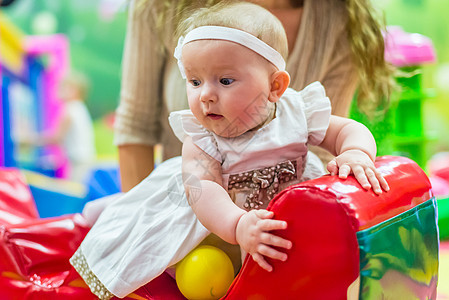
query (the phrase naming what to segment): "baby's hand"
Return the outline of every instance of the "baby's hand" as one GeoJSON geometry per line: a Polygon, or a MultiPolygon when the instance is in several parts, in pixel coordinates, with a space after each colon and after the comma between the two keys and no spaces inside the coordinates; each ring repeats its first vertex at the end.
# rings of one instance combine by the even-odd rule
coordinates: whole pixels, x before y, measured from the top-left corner
{"type": "Polygon", "coordinates": [[[264,256],[284,261],[287,259],[287,254],[276,250],[272,246],[290,249],[292,245],[291,241],[282,238],[272,234],[268,231],[283,229],[287,229],[287,224],[285,221],[273,220],[274,213],[266,210],[253,210],[244,214],[240,219],[236,227],[236,239],[238,243],[243,249],[252,256],[253,260],[258,263],[260,267],[270,272],[273,270],[272,266],[265,260],[264,256]]]}
{"type": "Polygon", "coordinates": [[[348,175],[352,173],[365,190],[372,187],[374,192],[377,194],[382,194],[382,189],[388,192],[389,188],[388,184],[380,172],[376,169],[372,160],[365,152],[353,149],[345,151],[333,159],[327,166],[327,168],[331,175],[335,175],[338,173],[339,177],[345,179],[348,175]]]}

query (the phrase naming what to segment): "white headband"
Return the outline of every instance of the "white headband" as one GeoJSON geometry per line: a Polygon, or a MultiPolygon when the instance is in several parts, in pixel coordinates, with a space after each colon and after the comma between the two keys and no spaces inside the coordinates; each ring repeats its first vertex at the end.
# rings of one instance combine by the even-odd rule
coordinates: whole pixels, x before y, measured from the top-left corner
{"type": "Polygon", "coordinates": [[[181,60],[182,56],[182,49],[185,44],[197,40],[211,39],[218,40],[225,40],[234,42],[246,47],[262,56],[278,68],[278,70],[284,71],[286,63],[281,54],[264,42],[251,34],[244,31],[232,28],[220,26],[201,26],[203,27],[198,27],[189,32],[185,37],[181,36],[178,41],[178,44],[173,55],[178,61],[178,66],[183,78],[186,78],[185,75],[184,67],[181,60]]]}

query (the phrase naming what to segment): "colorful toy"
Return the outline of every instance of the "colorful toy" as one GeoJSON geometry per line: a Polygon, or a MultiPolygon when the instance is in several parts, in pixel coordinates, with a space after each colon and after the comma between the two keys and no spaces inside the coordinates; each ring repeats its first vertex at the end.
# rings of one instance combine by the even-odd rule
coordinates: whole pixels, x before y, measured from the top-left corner
{"type": "Polygon", "coordinates": [[[423,124],[423,102],[428,98],[433,97],[433,91],[422,89],[422,65],[434,62],[436,58],[435,51],[431,40],[423,35],[404,32],[400,27],[392,26],[387,28],[387,32],[385,36],[385,59],[401,70],[401,75],[395,78],[401,90],[392,95],[390,108],[384,113],[385,107],[379,107],[377,115],[369,117],[358,110],[355,100],[352,105],[350,117],[363,123],[372,131],[378,145],[378,155],[386,155],[397,154],[409,157],[418,163],[421,167],[425,166],[428,156],[426,152],[426,144],[431,138],[426,134],[423,124]]]}
{"type": "Polygon", "coordinates": [[[81,213],[86,201],[86,188],[83,184],[59,178],[50,177],[39,173],[23,170],[22,172],[30,189],[32,195],[39,214],[40,218],[54,217],[68,214],[81,213]]]}
{"type": "Polygon", "coordinates": [[[121,191],[120,185],[120,181],[119,170],[117,166],[113,165],[108,166],[98,166],[92,169],[92,171],[87,181],[87,189],[86,202],[117,193],[121,191]]]}
{"type": "Polygon", "coordinates": [[[119,176],[117,167],[113,166],[100,166],[92,170],[92,171],[86,184],[84,184],[60,178],[51,177],[40,173],[27,170],[22,170],[38,210],[40,218],[56,217],[67,214],[81,213],[86,203],[90,201],[120,192],[119,176]]]}
{"type": "Polygon", "coordinates": [[[4,14],[0,12],[0,87],[1,91],[0,96],[0,116],[2,116],[0,124],[0,166],[10,166],[13,159],[11,133],[9,113],[8,89],[11,82],[9,74],[18,74],[23,73],[25,62],[25,56],[22,44],[23,37],[23,33],[11,24],[4,14]]]}
{"type": "Polygon", "coordinates": [[[278,235],[295,241],[286,263],[272,261],[275,272],[271,273],[263,272],[248,256],[241,270],[224,299],[245,299],[257,293],[263,295],[267,299],[288,299],[298,294],[304,299],[435,299],[438,274],[438,235],[436,223],[436,202],[430,190],[430,184],[425,174],[416,164],[405,158],[393,157],[381,157],[376,162],[377,166],[390,184],[391,191],[378,196],[360,189],[359,185],[353,177],[343,181],[335,177],[326,176],[290,187],[279,194],[270,204],[269,209],[274,211],[276,217],[287,221],[289,225],[287,232],[280,231],[278,235]],[[283,286],[275,291],[272,286],[283,286]]]}
{"type": "Polygon", "coordinates": [[[429,179],[431,183],[433,192],[437,199],[442,198],[448,198],[449,196],[449,182],[442,178],[438,176],[430,176],[429,179]]]}
{"type": "MultiPolygon", "coordinates": [[[[223,298],[228,300],[257,299],[436,299],[438,275],[438,233],[436,221],[436,202],[427,176],[417,164],[406,157],[379,157],[375,164],[390,184],[391,190],[378,196],[371,191],[365,191],[353,177],[343,180],[335,176],[325,176],[293,186],[283,191],[273,199],[269,206],[276,218],[288,221],[288,229],[277,234],[293,241],[293,247],[287,253],[289,257],[286,262],[270,261],[274,268],[274,272],[265,272],[250,257],[246,258],[239,273],[223,298]]],[[[67,262],[89,229],[84,219],[79,214],[41,220],[37,218],[37,214],[28,189],[16,171],[0,170],[0,221],[2,229],[0,236],[0,290],[4,299],[96,299],[67,262]]],[[[173,278],[164,272],[157,278],[126,297],[126,299],[186,299],[179,291],[173,278]]]]}
{"type": "Polygon", "coordinates": [[[440,266],[438,289],[438,293],[437,300],[440,300],[449,299],[449,241],[442,241],[440,244],[440,254],[439,258],[440,266]]]}
{"type": "Polygon", "coordinates": [[[177,285],[182,294],[188,299],[198,299],[209,300],[218,299],[225,295],[234,278],[234,269],[230,258],[221,250],[212,246],[199,246],[188,254],[176,267],[176,279],[177,285]]]}
{"type": "Polygon", "coordinates": [[[438,217],[439,235],[441,240],[448,240],[449,238],[449,197],[444,197],[446,198],[441,198],[437,200],[438,206],[438,217]]]}
{"type": "MultiPolygon", "coordinates": [[[[67,37],[62,34],[53,34],[55,35],[35,36],[27,36],[25,40],[25,48],[29,56],[36,59],[47,58],[47,62],[43,70],[41,81],[42,86],[40,87],[42,96],[38,113],[41,124],[38,132],[53,131],[59,124],[58,119],[60,118],[62,106],[57,94],[58,87],[69,66],[69,43],[67,37]]],[[[42,148],[37,159],[50,161],[54,168],[56,177],[65,178],[69,167],[67,157],[59,145],[50,145],[42,148]]]]}
{"type": "MultiPolygon", "coordinates": [[[[443,152],[435,155],[430,159],[427,166],[429,172],[433,190],[436,196],[438,205],[438,220],[440,239],[445,240],[449,239],[449,152],[443,152]]],[[[447,246],[446,249],[449,249],[447,246]]]]}
{"type": "Polygon", "coordinates": [[[0,14],[0,69],[1,107],[0,111],[2,122],[0,126],[0,166],[11,166],[25,168],[56,177],[65,177],[68,168],[66,156],[58,146],[49,146],[37,148],[18,147],[18,142],[28,136],[42,132],[54,130],[60,115],[61,104],[57,101],[56,88],[68,66],[68,40],[62,35],[38,36],[26,36],[11,23],[4,14],[0,14]],[[47,58],[46,65],[42,61],[43,57],[47,58]]]}
{"type": "Polygon", "coordinates": [[[442,179],[448,183],[449,185],[449,152],[441,152],[439,153],[434,155],[428,162],[427,166],[430,176],[436,176],[442,179]]]}

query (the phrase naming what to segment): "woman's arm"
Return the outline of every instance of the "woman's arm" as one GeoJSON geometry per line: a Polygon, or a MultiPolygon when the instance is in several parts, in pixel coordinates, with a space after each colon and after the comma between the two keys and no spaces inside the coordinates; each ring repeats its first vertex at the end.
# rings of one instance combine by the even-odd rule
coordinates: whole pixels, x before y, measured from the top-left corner
{"type": "Polygon", "coordinates": [[[120,167],[121,189],[123,192],[127,192],[149,175],[154,168],[154,147],[152,146],[141,144],[130,144],[128,145],[124,145],[118,146],[118,151],[120,167]]]}
{"type": "Polygon", "coordinates": [[[377,150],[375,140],[371,133],[364,125],[353,120],[335,116],[331,116],[328,130],[324,139],[320,146],[338,156],[330,162],[327,167],[330,173],[333,175],[338,173],[340,178],[346,178],[351,172],[365,189],[373,188],[374,192],[378,194],[382,193],[381,187],[386,191],[390,190],[386,181],[374,165],[377,150]]]}
{"type": "Polygon", "coordinates": [[[118,147],[121,183],[123,191],[127,191],[136,185],[154,169],[154,146],[159,142],[158,137],[160,130],[159,117],[162,104],[161,88],[162,72],[164,60],[157,35],[151,28],[149,20],[151,9],[150,5],[138,6],[135,1],[130,1],[126,38],[124,47],[120,103],[116,112],[116,121],[114,127],[114,142],[118,147]]]}
{"type": "Polygon", "coordinates": [[[236,205],[222,186],[221,164],[196,146],[188,136],[183,143],[183,178],[186,193],[189,203],[200,221],[206,228],[228,242],[233,244],[237,243],[263,268],[270,272],[273,268],[265,261],[264,256],[285,261],[288,258],[286,254],[276,250],[273,246],[291,249],[291,242],[269,233],[273,230],[285,229],[287,226],[286,222],[272,219],[274,217],[273,213],[265,210],[254,210],[247,212],[236,205]]]}

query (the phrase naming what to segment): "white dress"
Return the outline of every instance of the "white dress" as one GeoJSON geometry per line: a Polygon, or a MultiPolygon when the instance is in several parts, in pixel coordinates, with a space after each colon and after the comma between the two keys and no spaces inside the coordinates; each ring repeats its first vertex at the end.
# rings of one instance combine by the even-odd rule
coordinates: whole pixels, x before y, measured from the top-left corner
{"type": "MultiPolygon", "coordinates": [[[[210,233],[198,220],[189,205],[185,196],[181,172],[181,158],[177,157],[162,163],[143,181],[130,191],[107,206],[70,261],[98,297],[106,299],[112,296],[110,292],[119,297],[123,297],[160,275],[165,269],[181,260],[210,233]]],[[[170,115],[170,123],[176,135],[182,140],[188,135],[198,147],[221,163],[224,187],[237,205],[245,209],[265,208],[274,195],[286,187],[299,182],[320,176],[324,173],[323,165],[316,156],[308,152],[307,145],[319,145],[323,139],[329,123],[330,113],[330,103],[321,84],[316,81],[299,92],[288,89],[277,104],[275,118],[264,126],[235,138],[226,138],[220,137],[202,127],[189,110],[174,112],[170,115]]]]}

